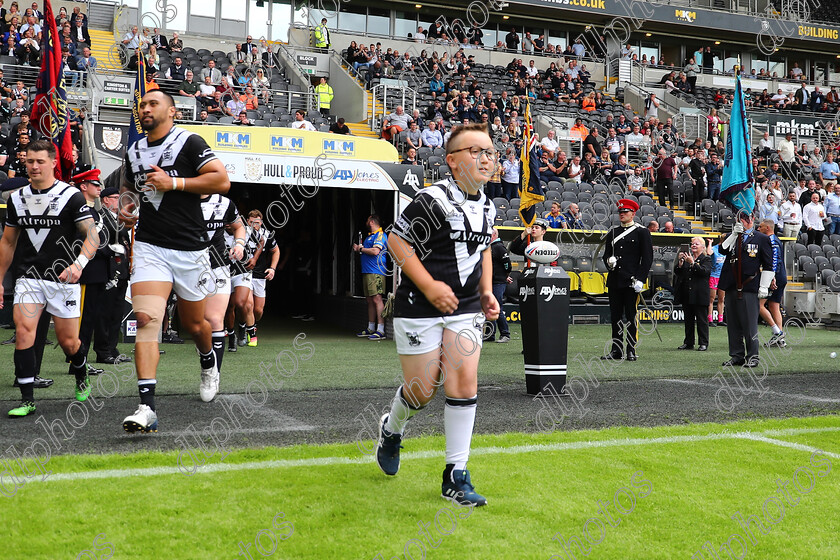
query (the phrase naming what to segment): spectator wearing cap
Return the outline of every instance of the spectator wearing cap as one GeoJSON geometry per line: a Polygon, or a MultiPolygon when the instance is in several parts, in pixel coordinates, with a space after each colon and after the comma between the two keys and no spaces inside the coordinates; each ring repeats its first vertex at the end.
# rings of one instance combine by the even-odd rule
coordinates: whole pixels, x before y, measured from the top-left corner
{"type": "Polygon", "coordinates": [[[635,222],[634,217],[640,206],[634,199],[621,199],[617,202],[620,224],[609,231],[605,241],[604,262],[610,271],[607,280],[612,328],[612,350],[601,359],[606,359],[635,361],[637,357],[635,349],[637,338],[636,316],[638,303],[653,261],[653,252],[650,232],[635,222]]]}
{"type": "MultiPolygon", "coordinates": [[[[511,253],[524,256],[524,252],[527,247],[534,242],[543,241],[546,233],[549,226],[548,221],[543,218],[536,218],[532,226],[526,226],[523,230],[520,235],[511,241],[508,248],[511,253]]],[[[526,267],[534,267],[538,264],[526,259],[526,267]]],[[[557,264],[553,261],[552,266],[557,264]]]]}

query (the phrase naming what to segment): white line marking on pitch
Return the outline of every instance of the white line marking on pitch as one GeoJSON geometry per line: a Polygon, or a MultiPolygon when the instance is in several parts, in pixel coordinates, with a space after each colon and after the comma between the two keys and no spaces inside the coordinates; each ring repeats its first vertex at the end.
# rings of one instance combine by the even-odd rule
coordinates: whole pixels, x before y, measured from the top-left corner
{"type": "MultiPolygon", "coordinates": [[[[702,435],[670,436],[655,438],[634,438],[541,444],[507,447],[492,446],[473,448],[470,455],[518,454],[542,451],[549,452],[595,448],[700,442],[705,441],[760,438],[766,435],[794,435],[814,433],[839,432],[840,427],[826,427],[822,428],[781,429],[758,432],[725,432],[702,435]]],[[[200,474],[261,469],[366,464],[374,462],[371,456],[353,458],[345,457],[329,457],[266,461],[228,464],[222,463],[206,464],[196,471],[200,474]]],[[[117,469],[71,473],[61,473],[50,475],[45,481],[67,481],[129,477],[136,476],[154,476],[183,473],[176,467],[152,467],[139,469],[117,469]]],[[[437,458],[444,455],[443,451],[420,451],[401,453],[402,460],[437,458]]],[[[767,438],[770,443],[780,441],[767,438]]],[[[789,447],[797,444],[782,443],[789,447]]]]}
{"type": "MultiPolygon", "coordinates": [[[[778,396],[824,403],[840,403],[840,399],[835,399],[809,396],[807,395],[784,393],[769,390],[764,394],[770,394],[778,396]]],[[[718,388],[722,385],[706,382],[702,382],[693,380],[675,379],[662,379],[662,381],[696,385],[718,388]]]]}
{"type": "Polygon", "coordinates": [[[748,440],[762,442],[802,451],[807,451],[812,453],[818,451],[830,457],[840,459],[840,454],[835,453],[822,450],[818,448],[797,443],[774,439],[754,434],[744,434],[739,437],[748,440]]]}

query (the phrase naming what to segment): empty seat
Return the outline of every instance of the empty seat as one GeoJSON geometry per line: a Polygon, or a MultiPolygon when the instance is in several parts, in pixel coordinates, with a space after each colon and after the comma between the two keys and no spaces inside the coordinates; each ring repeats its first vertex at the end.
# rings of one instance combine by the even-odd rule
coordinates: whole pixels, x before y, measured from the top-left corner
{"type": "Polygon", "coordinates": [[[588,272],[582,271],[578,273],[580,281],[580,291],[589,296],[600,296],[606,293],[606,284],[605,277],[600,272],[588,272]]]}

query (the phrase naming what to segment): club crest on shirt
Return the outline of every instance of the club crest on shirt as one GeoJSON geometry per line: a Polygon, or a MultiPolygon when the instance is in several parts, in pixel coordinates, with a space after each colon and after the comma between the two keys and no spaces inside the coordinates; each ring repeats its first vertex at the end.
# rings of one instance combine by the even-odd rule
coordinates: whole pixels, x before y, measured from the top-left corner
{"type": "Polygon", "coordinates": [[[57,212],[59,208],[59,200],[56,198],[52,198],[49,204],[50,211],[55,212],[57,212]]]}
{"type": "Polygon", "coordinates": [[[173,150],[170,146],[163,151],[160,161],[161,165],[172,165],[175,159],[173,150]]]}

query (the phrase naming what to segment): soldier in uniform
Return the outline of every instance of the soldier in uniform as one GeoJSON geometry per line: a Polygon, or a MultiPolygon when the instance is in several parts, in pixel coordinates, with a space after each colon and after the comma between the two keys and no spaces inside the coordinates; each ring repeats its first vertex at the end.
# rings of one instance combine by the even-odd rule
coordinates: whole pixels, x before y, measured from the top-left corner
{"type": "Polygon", "coordinates": [[[635,350],[637,335],[636,317],[638,302],[653,261],[653,253],[651,236],[649,231],[634,221],[635,214],[639,209],[639,205],[635,200],[621,199],[617,204],[621,223],[609,231],[606,238],[603,259],[609,270],[606,283],[608,290],[612,328],[612,350],[601,359],[620,359],[625,358],[629,361],[635,361],[637,357],[635,350]],[[622,355],[622,325],[626,332],[626,353],[622,355]]]}
{"type": "Polygon", "coordinates": [[[95,342],[96,362],[110,364],[133,361],[131,357],[118,351],[117,347],[122,320],[126,313],[125,296],[129,278],[129,262],[130,242],[128,229],[118,223],[119,188],[109,187],[101,190],[100,197],[102,204],[101,214],[103,226],[103,232],[107,232],[107,241],[113,255],[109,263],[108,277],[101,305],[102,310],[96,332],[103,332],[103,343],[95,342]]]}
{"type": "Polygon", "coordinates": [[[753,215],[739,212],[738,221],[734,224],[732,233],[720,246],[720,252],[726,255],[718,287],[726,292],[725,313],[728,319],[728,338],[730,359],[721,365],[726,366],[734,366],[757,367],[759,362],[758,320],[759,316],[759,299],[768,298],[769,289],[775,275],[773,271],[773,253],[770,238],[754,228],[753,215]]]}

